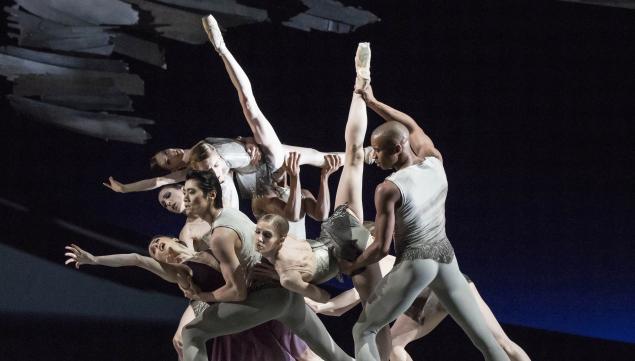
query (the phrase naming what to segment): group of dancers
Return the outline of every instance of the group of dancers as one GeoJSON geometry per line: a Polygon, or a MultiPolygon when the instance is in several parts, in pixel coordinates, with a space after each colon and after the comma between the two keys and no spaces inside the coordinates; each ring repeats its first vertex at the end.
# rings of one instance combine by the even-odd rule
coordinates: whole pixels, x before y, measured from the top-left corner
{"type": "Polygon", "coordinates": [[[455,253],[445,233],[445,205],[447,182],[440,153],[419,125],[411,117],[375,99],[370,82],[370,44],[360,42],[355,57],[356,78],[344,135],[345,151],[323,153],[314,149],[282,144],[273,127],[258,107],[248,78],[226,46],[216,20],[211,15],[203,18],[203,25],[236,90],[252,135],[244,138],[206,138],[188,149],[164,149],[153,156],[151,164],[170,173],[164,176],[126,184],[111,178],[104,184],[116,192],[134,192],[161,188],[157,199],[167,211],[185,215],[186,221],[178,237],[155,236],[148,245],[149,256],[126,254],[95,256],[74,244],[66,246],[67,265],[138,266],[178,285],[190,302],[172,339],[179,360],[346,361],[354,360],[335,343],[316,313],[339,315],[361,302],[363,310],[352,330],[356,360],[412,361],[404,346],[432,331],[449,313],[487,360],[529,361],[527,354],[507,337],[471,280],[460,272],[455,253]],[[363,169],[366,163],[396,171],[375,189],[375,222],[364,221],[362,198],[363,169]],[[301,165],[321,166],[320,187],[317,196],[300,186],[301,165]],[[319,285],[343,273],[350,275],[355,288],[333,298],[319,285]],[[386,121],[371,133],[371,147],[362,147],[367,128],[367,107],[386,121]],[[306,239],[305,216],[322,222],[318,239],[306,239]],[[258,220],[256,225],[238,207],[238,195],[252,199],[252,212],[258,220]],[[342,168],[332,212],[328,179],[337,169],[342,168]],[[388,255],[393,238],[396,256],[388,255]]]}

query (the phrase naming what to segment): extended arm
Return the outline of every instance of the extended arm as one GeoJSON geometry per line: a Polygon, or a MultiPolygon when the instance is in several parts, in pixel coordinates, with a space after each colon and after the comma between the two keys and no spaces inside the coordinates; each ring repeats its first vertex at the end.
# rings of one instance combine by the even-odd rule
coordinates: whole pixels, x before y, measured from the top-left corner
{"type": "Polygon", "coordinates": [[[322,168],[320,179],[320,186],[317,201],[310,192],[306,191],[303,203],[306,213],[312,218],[318,221],[324,221],[327,219],[330,212],[330,194],[328,180],[331,174],[341,167],[341,158],[337,155],[333,155],[329,154],[329,155],[324,156],[325,164],[322,168]]]}
{"type": "Polygon", "coordinates": [[[220,264],[220,270],[225,281],[225,285],[211,292],[199,293],[198,296],[202,301],[209,302],[236,302],[243,301],[247,296],[246,273],[243,265],[241,265],[235,251],[235,245],[239,240],[237,235],[234,231],[227,228],[220,227],[215,229],[203,238],[220,264]]]}
{"type": "Polygon", "coordinates": [[[185,180],[187,169],[183,169],[164,176],[147,179],[131,183],[126,184],[116,181],[113,177],[109,177],[108,182],[104,182],[103,185],[118,193],[124,193],[146,191],[158,188],[167,185],[182,182],[185,180]]]}
{"type": "Polygon", "coordinates": [[[299,153],[291,152],[285,161],[285,168],[290,180],[289,184],[290,192],[289,197],[286,203],[283,216],[289,221],[298,221],[302,216],[302,192],[300,184],[300,167],[299,165],[300,157],[299,153]]]}
{"type": "Polygon", "coordinates": [[[318,303],[311,300],[306,301],[307,305],[313,309],[315,313],[320,313],[325,315],[338,317],[347,312],[358,304],[360,301],[359,293],[353,288],[340,294],[324,303],[318,303]]]}
{"type": "Polygon", "coordinates": [[[134,253],[128,254],[117,254],[101,256],[94,256],[90,253],[83,250],[77,245],[72,244],[65,247],[68,252],[65,254],[68,258],[64,264],[75,263],[76,269],[81,265],[97,265],[109,267],[119,267],[134,266],[142,268],[153,273],[167,281],[173,283],[177,283],[177,278],[176,274],[182,271],[177,267],[160,263],[151,258],[134,253]]]}
{"type": "Polygon", "coordinates": [[[281,285],[290,291],[298,293],[308,298],[321,303],[328,301],[330,297],[329,293],[317,286],[304,281],[302,279],[301,273],[295,270],[288,270],[283,272],[279,272],[281,285]]]}
{"type": "Polygon", "coordinates": [[[367,106],[371,109],[386,121],[395,121],[400,123],[408,129],[409,133],[409,141],[414,152],[420,157],[433,156],[442,159],[440,152],[435,148],[431,139],[416,122],[412,117],[377,100],[374,96],[371,85],[370,85],[359,91],[366,102],[367,106]]]}

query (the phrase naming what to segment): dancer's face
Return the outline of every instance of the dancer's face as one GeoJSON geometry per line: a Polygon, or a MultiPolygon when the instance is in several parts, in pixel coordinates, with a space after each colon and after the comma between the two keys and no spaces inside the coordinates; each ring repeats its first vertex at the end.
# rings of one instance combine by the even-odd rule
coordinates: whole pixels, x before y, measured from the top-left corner
{"type": "Polygon", "coordinates": [[[162,207],[171,212],[180,214],[185,211],[184,194],[182,187],[166,187],[160,191],[158,196],[158,200],[162,207]]]}
{"type": "Polygon", "coordinates": [[[173,171],[184,168],[186,164],[183,160],[184,150],[179,148],[168,148],[170,149],[165,149],[155,154],[154,158],[156,162],[159,167],[166,170],[173,171]]]}
{"type": "Polygon", "coordinates": [[[148,250],[151,257],[160,262],[167,263],[180,263],[187,250],[187,246],[184,243],[177,239],[168,237],[156,237],[149,243],[148,250]]]}
{"type": "Polygon", "coordinates": [[[216,196],[216,191],[211,191],[205,195],[204,191],[200,188],[198,180],[194,179],[190,179],[185,182],[184,188],[184,207],[187,215],[202,216],[209,211],[210,207],[213,203],[216,196]]]}
{"type": "Polygon", "coordinates": [[[257,222],[257,226],[255,231],[256,241],[256,248],[259,253],[263,254],[267,254],[277,250],[281,245],[284,238],[279,234],[271,223],[267,221],[262,220],[257,222]]]}
{"type": "Polygon", "coordinates": [[[223,182],[226,174],[229,172],[229,168],[226,162],[214,151],[210,156],[205,159],[195,163],[191,164],[191,169],[199,171],[204,171],[213,170],[220,182],[223,182]]]}
{"type": "Polygon", "coordinates": [[[380,137],[371,137],[371,145],[373,149],[374,161],[376,165],[382,169],[392,169],[397,162],[399,154],[401,151],[401,145],[395,145],[391,143],[386,141],[380,137]]]}

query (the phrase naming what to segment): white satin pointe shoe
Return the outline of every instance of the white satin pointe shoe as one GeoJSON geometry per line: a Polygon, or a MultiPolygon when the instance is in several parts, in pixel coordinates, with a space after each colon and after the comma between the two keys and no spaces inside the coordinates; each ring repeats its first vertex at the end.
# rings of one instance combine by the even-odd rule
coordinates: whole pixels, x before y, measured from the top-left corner
{"type": "Polygon", "coordinates": [[[211,14],[207,16],[202,18],[203,27],[210,41],[217,52],[220,52],[225,46],[224,42],[223,37],[218,24],[216,20],[211,14]]]}
{"type": "Polygon", "coordinates": [[[355,63],[356,71],[358,77],[362,78],[368,82],[370,82],[370,64],[371,56],[370,43],[366,42],[358,43],[355,59],[355,63]]]}

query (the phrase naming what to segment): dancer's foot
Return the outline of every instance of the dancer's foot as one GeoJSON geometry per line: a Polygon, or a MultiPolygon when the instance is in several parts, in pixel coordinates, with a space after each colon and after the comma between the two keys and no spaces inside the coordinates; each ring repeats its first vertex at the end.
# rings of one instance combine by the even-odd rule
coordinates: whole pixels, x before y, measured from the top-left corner
{"type": "Polygon", "coordinates": [[[210,41],[214,47],[219,54],[225,47],[223,37],[217,22],[215,18],[211,15],[202,18],[203,27],[210,41]]]}
{"type": "Polygon", "coordinates": [[[371,56],[370,45],[367,41],[363,43],[359,43],[356,53],[355,60],[355,65],[356,69],[357,77],[363,79],[361,83],[356,81],[356,89],[363,89],[370,81],[370,64],[371,56]]]}

